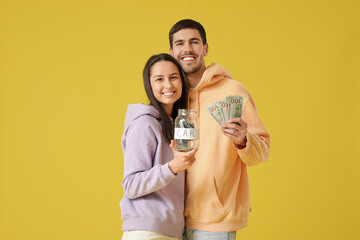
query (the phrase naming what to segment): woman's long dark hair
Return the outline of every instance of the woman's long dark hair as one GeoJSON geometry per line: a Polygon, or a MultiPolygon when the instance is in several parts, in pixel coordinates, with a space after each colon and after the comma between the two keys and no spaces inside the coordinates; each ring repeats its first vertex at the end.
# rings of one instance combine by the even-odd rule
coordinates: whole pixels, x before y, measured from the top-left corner
{"type": "Polygon", "coordinates": [[[174,103],[173,110],[171,116],[174,119],[174,121],[178,113],[178,109],[186,109],[187,105],[187,89],[182,69],[179,63],[169,54],[162,53],[154,56],[150,57],[145,66],[143,72],[143,80],[144,86],[146,93],[151,105],[155,107],[159,111],[162,124],[162,131],[168,143],[170,143],[173,138],[173,133],[174,131],[172,123],[169,117],[161,105],[157,100],[154,95],[151,87],[150,78],[150,71],[152,66],[156,63],[162,61],[168,61],[174,63],[178,68],[182,83],[182,94],[180,98],[174,103]]]}

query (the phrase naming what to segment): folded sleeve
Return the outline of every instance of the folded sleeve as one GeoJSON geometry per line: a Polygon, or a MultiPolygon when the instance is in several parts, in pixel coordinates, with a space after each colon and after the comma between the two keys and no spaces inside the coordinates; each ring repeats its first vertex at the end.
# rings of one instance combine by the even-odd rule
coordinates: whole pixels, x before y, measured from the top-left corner
{"type": "Polygon", "coordinates": [[[250,94],[249,93],[249,98],[245,104],[242,116],[243,120],[248,124],[247,140],[246,147],[237,151],[239,155],[241,160],[248,166],[256,165],[256,164],[267,161],[269,157],[270,149],[270,135],[265,126],[262,122],[257,112],[255,103],[250,94]]]}

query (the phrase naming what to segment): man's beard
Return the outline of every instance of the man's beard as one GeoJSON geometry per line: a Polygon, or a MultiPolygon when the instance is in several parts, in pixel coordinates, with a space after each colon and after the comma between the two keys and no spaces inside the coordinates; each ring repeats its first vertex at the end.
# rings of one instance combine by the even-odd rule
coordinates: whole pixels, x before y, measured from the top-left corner
{"type": "Polygon", "coordinates": [[[201,64],[194,66],[187,66],[185,65],[184,67],[182,66],[184,73],[189,74],[196,73],[201,68],[201,64]]]}

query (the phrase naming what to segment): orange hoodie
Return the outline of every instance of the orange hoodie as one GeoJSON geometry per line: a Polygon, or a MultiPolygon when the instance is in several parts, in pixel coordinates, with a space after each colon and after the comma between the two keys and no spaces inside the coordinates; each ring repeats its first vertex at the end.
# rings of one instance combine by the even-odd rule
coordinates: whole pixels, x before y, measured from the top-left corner
{"type": "Polygon", "coordinates": [[[228,71],[219,64],[215,63],[206,68],[201,80],[195,89],[191,89],[189,93],[189,107],[198,111],[200,123],[200,143],[195,162],[187,171],[185,209],[186,227],[204,231],[234,231],[243,228],[247,225],[247,218],[250,210],[249,195],[249,185],[247,171],[247,166],[267,161],[270,148],[270,135],[261,121],[257,113],[254,101],[244,85],[237,81],[233,80],[228,71]],[[224,99],[231,95],[243,96],[243,106],[242,119],[248,123],[247,143],[245,148],[241,150],[235,148],[231,139],[225,136],[221,131],[221,127],[205,108],[215,101],[224,99]]]}

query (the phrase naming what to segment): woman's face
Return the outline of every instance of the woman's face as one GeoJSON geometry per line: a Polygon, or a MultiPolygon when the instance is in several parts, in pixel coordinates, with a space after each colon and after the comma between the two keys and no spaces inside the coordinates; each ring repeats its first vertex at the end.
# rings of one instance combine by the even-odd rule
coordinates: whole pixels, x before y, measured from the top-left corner
{"type": "Polygon", "coordinates": [[[162,106],[166,112],[169,116],[171,115],[174,103],[181,97],[182,91],[182,83],[179,71],[175,64],[169,61],[161,61],[156,63],[151,67],[150,72],[150,81],[152,90],[154,95],[157,100],[162,106]]]}

